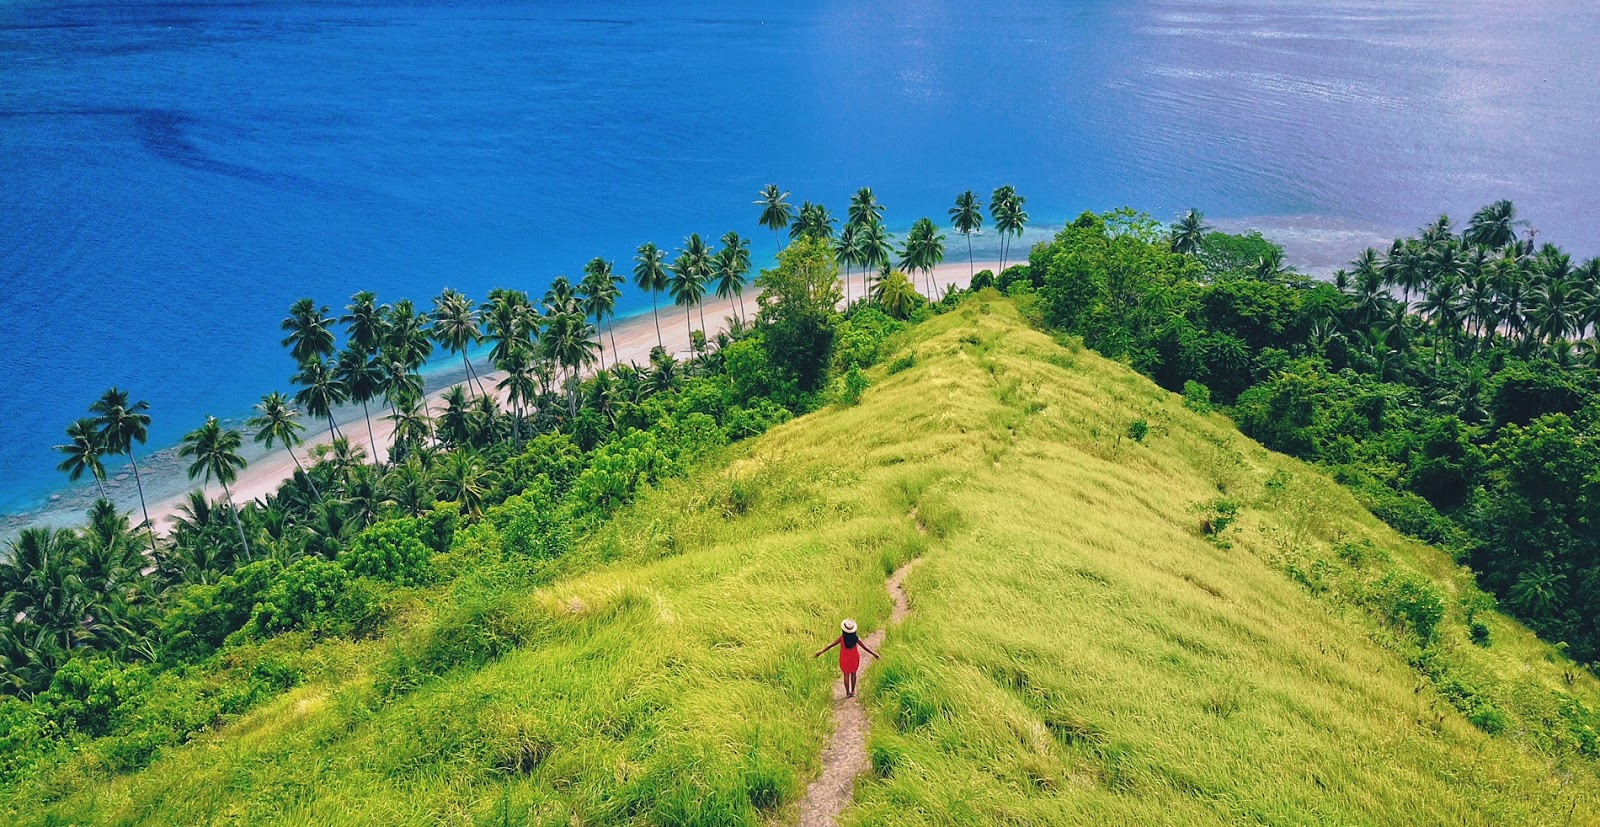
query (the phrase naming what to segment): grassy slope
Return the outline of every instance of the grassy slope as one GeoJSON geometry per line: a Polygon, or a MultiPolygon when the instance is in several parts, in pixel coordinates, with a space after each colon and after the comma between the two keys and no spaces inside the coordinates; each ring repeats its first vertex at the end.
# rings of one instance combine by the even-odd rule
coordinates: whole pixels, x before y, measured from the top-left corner
{"type": "Polygon", "coordinates": [[[1009,303],[993,299],[932,321],[907,337],[917,365],[890,376],[880,366],[862,405],[813,414],[732,451],[728,461],[652,493],[583,545],[567,568],[599,567],[538,590],[484,575],[438,596],[488,607],[473,634],[514,636],[523,645],[482,669],[463,668],[386,702],[374,683],[398,653],[442,627],[428,610],[394,639],[338,648],[339,677],[299,688],[216,734],[126,778],[84,780],[49,809],[76,823],[438,824],[721,823],[788,821],[827,737],[829,664],[808,659],[846,614],[874,629],[888,613],[883,575],[913,555],[927,558],[907,583],[914,610],[866,681],[878,775],[861,783],[852,824],[1095,823],[1583,823],[1600,809],[1594,764],[1543,757],[1522,725],[1569,693],[1600,705],[1600,685],[1582,673],[1567,681],[1559,657],[1510,621],[1494,616],[1495,646],[1469,645],[1454,604],[1440,645],[1512,714],[1512,731],[1490,738],[1465,720],[1400,655],[1407,646],[1362,610],[1314,595],[1282,573],[1286,565],[1331,558],[1330,544],[1368,536],[1390,555],[1371,575],[1393,566],[1426,573],[1452,592],[1463,582],[1447,558],[1389,532],[1311,468],[1259,449],[1218,416],[1200,417],[1131,371],[1027,329],[1009,303]],[[1220,485],[1248,505],[1226,551],[1200,538],[1194,504],[1216,497],[1220,485]],[[1141,416],[1153,427],[1143,444],[1119,436],[1141,416]]]}

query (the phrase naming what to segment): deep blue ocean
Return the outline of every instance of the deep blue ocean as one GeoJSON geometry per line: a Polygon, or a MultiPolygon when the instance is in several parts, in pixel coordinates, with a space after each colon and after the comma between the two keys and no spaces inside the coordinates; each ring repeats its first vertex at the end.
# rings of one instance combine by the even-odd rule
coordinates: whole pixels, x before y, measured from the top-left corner
{"type": "Polygon", "coordinates": [[[169,445],[209,413],[236,417],[292,372],[277,323],[302,294],[339,308],[359,288],[425,302],[447,284],[479,298],[497,284],[536,290],[597,254],[626,262],[642,240],[675,246],[687,233],[745,232],[763,259],[774,249],[750,202],[767,181],[843,211],[850,191],[873,185],[896,227],[928,214],[941,220],[956,191],[1016,184],[1037,223],[1058,223],[1084,210],[1130,205],[1166,219],[1193,205],[1222,225],[1266,227],[1309,267],[1344,260],[1371,241],[1417,227],[1445,210],[1461,218],[1492,198],[1513,197],[1541,234],[1586,256],[1600,251],[1600,16],[1591,0],[1509,3],[1487,0],[1112,0],[744,2],[294,2],[76,3],[0,0],[0,514],[30,508],[65,483],[50,447],[103,389],[118,384],[152,404],[152,448],[169,445]]]}

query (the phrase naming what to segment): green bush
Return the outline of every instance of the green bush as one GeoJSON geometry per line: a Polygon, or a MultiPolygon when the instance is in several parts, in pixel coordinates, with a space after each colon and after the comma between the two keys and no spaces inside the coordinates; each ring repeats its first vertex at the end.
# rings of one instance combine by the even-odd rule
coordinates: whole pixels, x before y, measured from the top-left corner
{"type": "Polygon", "coordinates": [[[170,662],[187,662],[203,657],[224,645],[229,636],[242,629],[249,623],[255,606],[266,593],[284,567],[277,560],[265,559],[242,566],[213,585],[193,585],[186,588],[168,610],[160,625],[163,660],[170,662]]]}
{"type": "Polygon", "coordinates": [[[421,521],[410,518],[380,521],[361,532],[337,558],[337,562],[353,574],[405,586],[419,586],[429,581],[433,552],[420,538],[423,534],[421,521]]]}
{"type": "Polygon", "coordinates": [[[531,490],[508,500],[502,505],[492,510],[486,519],[499,531],[503,552],[541,559],[551,559],[562,555],[571,549],[572,541],[569,517],[566,510],[550,499],[547,491],[531,490]]]}
{"type": "Polygon", "coordinates": [[[1214,408],[1210,389],[1202,383],[1192,380],[1185,380],[1183,387],[1183,405],[1188,408],[1202,414],[1211,412],[1214,408]]]}
{"type": "Polygon", "coordinates": [[[381,617],[381,602],[367,580],[355,577],[337,562],[307,557],[295,562],[280,574],[255,609],[251,624],[256,633],[264,635],[303,629],[318,634],[362,634],[374,627],[381,617]]]}
{"type": "Polygon", "coordinates": [[[1369,600],[1391,625],[1414,634],[1423,645],[1431,643],[1445,614],[1445,599],[1432,583],[1420,577],[1400,572],[1391,572],[1371,586],[1369,600]]]}
{"type": "MultiPolygon", "coordinates": [[[[640,489],[667,473],[672,463],[671,457],[664,451],[653,433],[636,431],[621,438],[605,444],[595,450],[589,466],[575,481],[571,497],[579,513],[603,514],[631,501],[640,489]]],[[[695,416],[710,419],[704,414],[691,414],[695,416]]]]}
{"type": "Polygon", "coordinates": [[[730,439],[743,439],[759,435],[774,426],[792,419],[793,415],[789,410],[768,399],[757,399],[748,406],[736,406],[729,411],[725,427],[725,431],[730,439]]]}
{"type": "Polygon", "coordinates": [[[1136,442],[1143,442],[1150,430],[1147,420],[1140,418],[1131,422],[1128,429],[1129,436],[1136,442]]]}

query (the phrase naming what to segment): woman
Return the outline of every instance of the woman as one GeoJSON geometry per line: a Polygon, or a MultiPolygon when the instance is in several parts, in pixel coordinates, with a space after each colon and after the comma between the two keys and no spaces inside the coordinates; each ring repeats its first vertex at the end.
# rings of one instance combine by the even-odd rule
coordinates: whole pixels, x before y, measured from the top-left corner
{"type": "Polygon", "coordinates": [[[841,624],[842,634],[828,646],[816,653],[813,657],[819,657],[836,646],[840,647],[839,663],[844,679],[847,698],[855,695],[860,659],[858,648],[864,650],[875,658],[881,657],[867,646],[860,638],[857,632],[857,623],[852,619],[846,619],[841,624]]]}

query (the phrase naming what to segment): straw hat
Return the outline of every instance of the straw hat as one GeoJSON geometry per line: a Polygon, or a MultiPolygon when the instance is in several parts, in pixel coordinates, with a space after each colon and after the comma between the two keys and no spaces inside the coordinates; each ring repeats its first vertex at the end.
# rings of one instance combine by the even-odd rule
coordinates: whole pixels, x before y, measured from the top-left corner
{"type": "Polygon", "coordinates": [[[841,626],[842,630],[847,633],[855,633],[857,630],[857,623],[852,619],[846,619],[842,621],[841,626]]]}

